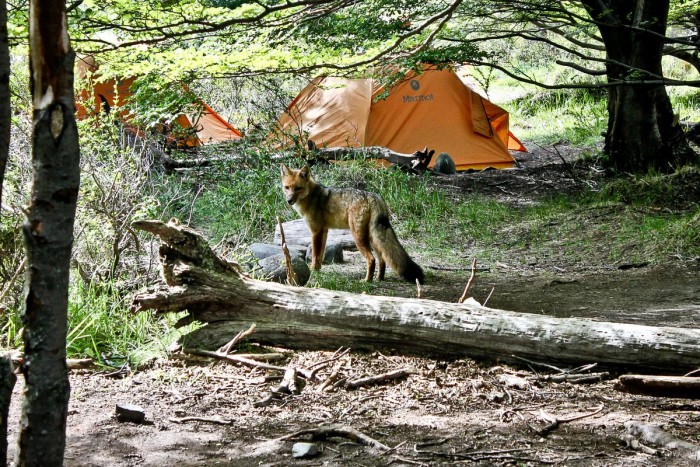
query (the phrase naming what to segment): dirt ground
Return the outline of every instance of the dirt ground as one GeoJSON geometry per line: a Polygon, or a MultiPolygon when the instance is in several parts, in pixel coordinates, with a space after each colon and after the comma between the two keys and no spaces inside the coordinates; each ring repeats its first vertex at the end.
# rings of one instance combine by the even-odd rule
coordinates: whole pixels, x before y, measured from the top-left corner
{"type": "MultiPolygon", "coordinates": [[[[288,352],[275,348],[285,354],[275,365],[309,369],[321,366],[314,378],[304,382],[299,393],[270,399],[271,389],[280,384],[282,372],[223,362],[176,352],[139,372],[121,373],[78,370],[71,372],[72,397],[69,411],[65,465],[72,466],[165,466],[170,465],[291,466],[472,465],[643,466],[700,465],[678,450],[633,448],[624,444],[625,422],[636,421],[655,425],[676,437],[700,446],[700,400],[661,398],[624,394],[613,389],[617,374],[603,374],[601,380],[583,383],[549,381],[544,376],[560,373],[545,362],[525,362],[519,367],[464,360],[446,362],[381,353],[288,352]],[[314,457],[299,460],[292,456],[293,444],[310,438],[282,439],[299,431],[331,425],[354,429],[391,449],[364,446],[355,436],[334,436],[314,441],[320,452],[314,457]],[[339,387],[323,390],[323,382],[333,372],[349,380],[407,369],[410,375],[382,384],[371,384],[355,389],[339,387]],[[115,415],[116,404],[133,404],[144,408],[146,423],[119,422],[115,415]],[[564,421],[546,431],[554,417],[564,421]]],[[[493,308],[634,323],[698,328],[700,324],[700,260],[684,258],[663,264],[563,265],[552,262],[497,264],[479,278],[472,294],[482,300],[494,289],[488,305],[493,308]]],[[[440,179],[445,188],[491,194],[503,202],[528,203],[549,192],[575,192],[597,183],[595,170],[565,163],[556,152],[537,149],[521,160],[521,167],[513,171],[489,171],[440,179]]],[[[426,298],[454,301],[460,296],[469,271],[427,265],[435,282],[425,288],[426,298]]],[[[21,388],[17,384],[10,421],[10,455],[14,456],[21,388]]],[[[360,277],[363,261],[351,254],[345,267],[360,277]]],[[[578,371],[586,375],[601,371],[595,367],[578,371]]],[[[574,160],[575,152],[565,151],[565,159],[574,160]]],[[[396,286],[398,282],[389,280],[382,287],[396,286]]]]}

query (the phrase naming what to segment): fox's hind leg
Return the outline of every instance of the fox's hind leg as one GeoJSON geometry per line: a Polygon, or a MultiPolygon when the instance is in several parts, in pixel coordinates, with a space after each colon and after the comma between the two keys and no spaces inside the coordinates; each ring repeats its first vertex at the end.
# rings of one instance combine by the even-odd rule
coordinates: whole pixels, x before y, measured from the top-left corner
{"type": "Polygon", "coordinates": [[[386,265],[386,263],[383,258],[379,255],[379,259],[378,280],[382,281],[385,277],[386,265]]]}
{"type": "Polygon", "coordinates": [[[359,226],[351,222],[349,226],[358,250],[362,255],[366,261],[367,265],[367,272],[364,280],[367,282],[371,282],[374,276],[376,260],[372,253],[370,242],[369,231],[368,227],[361,222],[359,226]]]}
{"type": "Polygon", "coordinates": [[[375,244],[375,242],[371,242],[373,251],[376,253],[378,264],[378,280],[380,281],[384,280],[385,276],[386,266],[386,262],[384,258],[381,253],[381,251],[375,244]]]}

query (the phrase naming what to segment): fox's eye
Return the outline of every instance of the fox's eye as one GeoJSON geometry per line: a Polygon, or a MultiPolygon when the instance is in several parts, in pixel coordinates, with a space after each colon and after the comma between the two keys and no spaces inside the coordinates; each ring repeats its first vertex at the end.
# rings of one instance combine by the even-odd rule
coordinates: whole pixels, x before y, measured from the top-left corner
{"type": "Polygon", "coordinates": [[[289,190],[289,186],[283,186],[284,191],[285,190],[289,190]]]}

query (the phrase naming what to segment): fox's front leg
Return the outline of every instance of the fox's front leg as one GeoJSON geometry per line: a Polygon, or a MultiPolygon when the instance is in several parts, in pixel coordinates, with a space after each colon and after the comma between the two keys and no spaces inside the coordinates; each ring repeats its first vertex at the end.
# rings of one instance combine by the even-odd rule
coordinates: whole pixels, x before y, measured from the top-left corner
{"type": "Polygon", "coordinates": [[[324,256],[327,237],[328,229],[322,229],[319,231],[312,233],[312,242],[311,246],[312,250],[312,257],[311,268],[314,270],[320,270],[321,268],[324,256]]]}

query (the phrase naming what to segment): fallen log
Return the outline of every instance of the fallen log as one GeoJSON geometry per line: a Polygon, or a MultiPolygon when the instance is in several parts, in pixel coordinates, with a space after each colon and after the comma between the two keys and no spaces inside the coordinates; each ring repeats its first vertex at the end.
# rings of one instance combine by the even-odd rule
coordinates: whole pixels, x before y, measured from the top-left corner
{"type": "Polygon", "coordinates": [[[633,394],[637,394],[661,397],[700,399],[700,377],[667,376],[655,375],[621,375],[614,388],[619,391],[633,394]]]}
{"type": "Polygon", "coordinates": [[[367,159],[380,159],[388,162],[412,173],[422,174],[426,171],[435,152],[434,150],[430,150],[426,147],[422,150],[417,150],[413,153],[409,154],[395,152],[388,148],[380,146],[354,147],[340,147],[318,148],[313,141],[308,141],[308,146],[315,159],[326,162],[332,160],[336,161],[360,158],[367,159]]]}
{"type": "Polygon", "coordinates": [[[192,318],[208,324],[186,336],[188,345],[217,350],[241,329],[256,323],[256,333],[250,339],[263,344],[310,350],[333,349],[343,346],[358,350],[393,349],[401,353],[446,358],[470,357],[476,359],[516,361],[514,356],[567,364],[598,362],[601,366],[648,371],[681,372],[700,367],[700,330],[594,321],[589,319],[561,318],[485,308],[474,304],[461,304],[396,297],[382,297],[319,289],[293,287],[251,279],[244,274],[239,266],[214,255],[203,237],[193,230],[176,222],[141,221],[134,223],[134,228],[151,232],[161,237],[160,257],[166,283],[134,295],[132,306],[137,310],[151,309],[161,312],[188,311],[192,318]]]}

